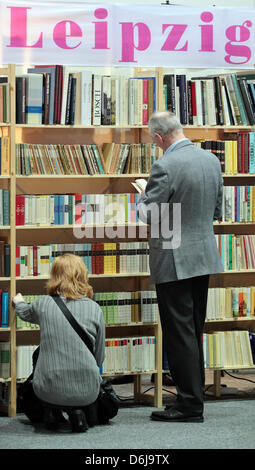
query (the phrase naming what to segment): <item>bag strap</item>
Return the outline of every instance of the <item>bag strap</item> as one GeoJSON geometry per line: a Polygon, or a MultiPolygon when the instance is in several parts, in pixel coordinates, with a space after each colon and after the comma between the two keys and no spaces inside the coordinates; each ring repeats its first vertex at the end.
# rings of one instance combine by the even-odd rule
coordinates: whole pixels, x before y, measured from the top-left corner
{"type": "Polygon", "coordinates": [[[94,357],[93,349],[91,341],[86,332],[79,324],[73,316],[70,311],[67,307],[66,305],[60,297],[61,296],[52,296],[53,299],[56,303],[66,318],[88,348],[94,357]]]}

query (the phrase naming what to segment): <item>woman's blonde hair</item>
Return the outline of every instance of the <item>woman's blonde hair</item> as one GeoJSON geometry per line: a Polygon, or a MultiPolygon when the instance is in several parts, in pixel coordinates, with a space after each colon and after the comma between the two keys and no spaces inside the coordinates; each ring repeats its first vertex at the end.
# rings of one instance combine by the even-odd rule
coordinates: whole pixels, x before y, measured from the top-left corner
{"type": "Polygon", "coordinates": [[[88,281],[88,271],[84,263],[80,257],[72,254],[64,254],[64,255],[56,257],[51,267],[50,278],[46,285],[47,291],[49,295],[62,295],[68,299],[77,299],[86,296],[92,299],[93,295],[93,290],[88,281]]]}

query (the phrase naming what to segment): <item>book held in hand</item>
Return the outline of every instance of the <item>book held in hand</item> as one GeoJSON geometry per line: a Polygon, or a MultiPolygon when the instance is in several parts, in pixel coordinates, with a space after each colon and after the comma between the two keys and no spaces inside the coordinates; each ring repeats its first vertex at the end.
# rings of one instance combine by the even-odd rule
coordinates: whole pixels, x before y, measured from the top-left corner
{"type": "Polygon", "coordinates": [[[136,178],[135,182],[131,182],[131,183],[140,194],[144,192],[145,192],[146,187],[147,183],[147,181],[145,179],[141,178],[137,179],[136,178]]]}

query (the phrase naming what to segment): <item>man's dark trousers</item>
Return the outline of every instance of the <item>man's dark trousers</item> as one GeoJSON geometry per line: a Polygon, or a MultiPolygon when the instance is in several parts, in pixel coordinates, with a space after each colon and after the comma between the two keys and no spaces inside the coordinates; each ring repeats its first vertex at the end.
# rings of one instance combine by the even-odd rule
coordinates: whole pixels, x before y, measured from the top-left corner
{"type": "Polygon", "coordinates": [[[202,339],[202,335],[205,321],[207,300],[209,279],[208,275],[164,283],[156,285],[157,296],[165,348],[166,348],[169,367],[172,377],[176,385],[177,393],[177,399],[174,405],[174,408],[189,415],[196,415],[203,414],[203,394],[205,381],[204,362],[202,339]]]}

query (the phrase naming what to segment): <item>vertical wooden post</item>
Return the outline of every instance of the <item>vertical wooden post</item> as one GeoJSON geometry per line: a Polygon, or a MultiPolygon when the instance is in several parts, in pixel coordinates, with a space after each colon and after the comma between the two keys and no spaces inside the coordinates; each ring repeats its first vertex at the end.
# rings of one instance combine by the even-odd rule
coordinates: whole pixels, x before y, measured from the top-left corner
{"type": "Polygon", "coordinates": [[[214,393],[216,397],[220,397],[221,393],[221,370],[214,370],[214,393]]]}
{"type": "Polygon", "coordinates": [[[155,375],[155,386],[154,401],[154,405],[159,408],[163,407],[162,406],[162,331],[159,314],[158,317],[158,323],[156,329],[155,327],[156,347],[156,361],[155,368],[157,372],[155,375]]]}
{"type": "Polygon", "coordinates": [[[10,98],[10,151],[11,167],[10,190],[10,244],[11,248],[10,253],[10,274],[11,278],[10,285],[10,348],[11,374],[11,381],[9,399],[9,416],[14,417],[16,416],[16,316],[15,309],[12,307],[11,302],[12,297],[16,294],[16,195],[16,171],[15,152],[16,108],[15,110],[16,93],[15,65],[9,65],[10,98]]]}

